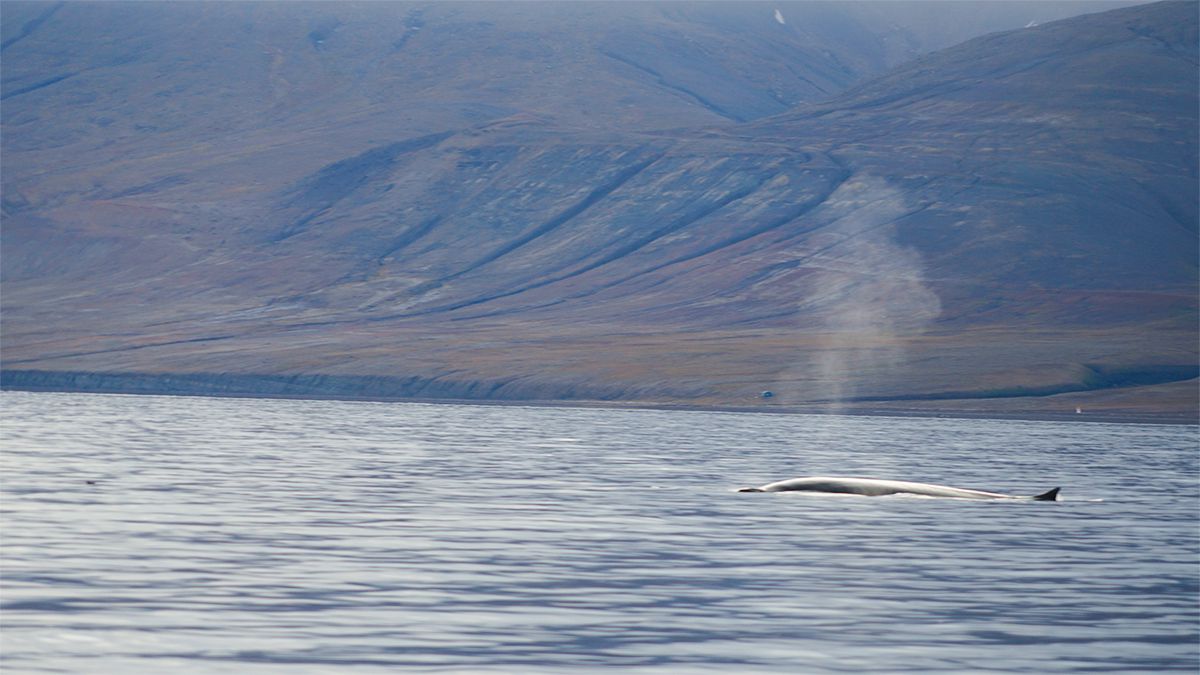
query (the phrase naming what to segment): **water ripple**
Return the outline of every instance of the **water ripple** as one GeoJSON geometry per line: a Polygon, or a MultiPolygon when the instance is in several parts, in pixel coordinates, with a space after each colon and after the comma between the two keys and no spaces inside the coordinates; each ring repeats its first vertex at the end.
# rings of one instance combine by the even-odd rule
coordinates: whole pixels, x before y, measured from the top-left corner
{"type": "Polygon", "coordinates": [[[435,672],[583,672],[620,667],[633,672],[1195,672],[1198,662],[1197,435],[1194,427],[1172,427],[397,404],[4,393],[1,502],[4,518],[2,595],[3,666],[13,672],[389,672],[399,668],[435,672]],[[1027,494],[1064,484],[1064,502],[1042,503],[735,493],[734,488],[797,475],[826,473],[888,476],[1027,494]]]}

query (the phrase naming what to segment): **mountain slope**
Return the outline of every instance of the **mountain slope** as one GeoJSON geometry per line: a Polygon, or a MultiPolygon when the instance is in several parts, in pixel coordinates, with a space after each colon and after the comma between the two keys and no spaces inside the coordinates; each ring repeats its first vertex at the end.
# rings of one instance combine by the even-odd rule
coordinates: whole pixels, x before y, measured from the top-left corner
{"type": "Polygon", "coordinates": [[[937,178],[920,189],[935,203],[906,233],[917,241],[934,269],[945,264],[948,274],[986,261],[1011,266],[988,272],[996,281],[1033,281],[1066,289],[1192,289],[1194,281],[1194,240],[1197,225],[1196,28],[1193,3],[1160,3],[982,38],[916,61],[827,103],[810,106],[754,126],[757,134],[803,140],[831,151],[861,171],[937,178]],[[953,234],[967,206],[972,220],[961,238],[953,234]],[[938,259],[938,249],[947,246],[952,257],[938,259]]]}
{"type": "MultiPolygon", "coordinates": [[[[5,147],[20,148],[21,166],[5,187],[3,356],[7,370],[202,374],[213,388],[213,373],[294,378],[295,391],[498,398],[616,398],[736,405],[869,404],[951,400],[1073,408],[1081,391],[1123,387],[1130,396],[1103,404],[1188,410],[1195,392],[1169,383],[1196,377],[1196,4],[1162,2],[982,37],[930,56],[827,100],[763,119],[766,98],[739,95],[740,87],[763,91],[751,78],[728,77],[712,92],[698,88],[705,73],[730,72],[737,59],[698,59],[655,23],[660,49],[617,35],[596,42],[621,58],[601,58],[620,79],[644,78],[660,91],[655,104],[681,106],[713,126],[647,125],[636,131],[589,122],[590,110],[503,110],[472,119],[436,107],[388,128],[374,114],[285,106],[280,123],[198,138],[193,122],[155,135],[156,145],[118,141],[67,164],[40,140],[44,102],[6,118],[5,147]],[[703,67],[689,75],[658,59],[681,54],[703,67]]],[[[30,102],[75,78],[47,83],[5,67],[6,92],[30,102]]],[[[306,48],[323,59],[352,22],[322,24],[309,16],[306,48]]],[[[437,22],[429,12],[401,49],[414,49],[437,22]]],[[[412,111],[449,96],[441,82],[412,111]]],[[[341,105],[349,78],[331,75],[341,105]]],[[[275,378],[262,391],[280,394],[275,378]]]]}

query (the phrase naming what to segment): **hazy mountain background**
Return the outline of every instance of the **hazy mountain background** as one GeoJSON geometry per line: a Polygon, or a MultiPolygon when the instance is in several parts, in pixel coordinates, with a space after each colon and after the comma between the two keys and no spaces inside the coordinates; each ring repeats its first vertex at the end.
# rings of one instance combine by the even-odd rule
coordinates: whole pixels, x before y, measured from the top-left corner
{"type": "Polygon", "coordinates": [[[2,351],[6,385],[135,390],[520,399],[599,399],[755,407],[815,406],[1006,411],[1107,411],[1195,414],[1197,365],[1197,3],[1004,2],[756,3],[234,3],[4,3],[0,5],[3,145],[2,351]]]}

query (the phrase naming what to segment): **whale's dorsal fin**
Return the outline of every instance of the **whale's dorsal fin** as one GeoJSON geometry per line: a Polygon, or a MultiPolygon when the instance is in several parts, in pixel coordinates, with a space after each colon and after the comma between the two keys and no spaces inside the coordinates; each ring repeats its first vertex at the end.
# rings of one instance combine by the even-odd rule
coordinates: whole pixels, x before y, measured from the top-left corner
{"type": "Polygon", "coordinates": [[[1039,501],[1057,501],[1057,496],[1061,488],[1060,487],[1056,487],[1042,494],[1034,496],[1033,499],[1039,501]]]}

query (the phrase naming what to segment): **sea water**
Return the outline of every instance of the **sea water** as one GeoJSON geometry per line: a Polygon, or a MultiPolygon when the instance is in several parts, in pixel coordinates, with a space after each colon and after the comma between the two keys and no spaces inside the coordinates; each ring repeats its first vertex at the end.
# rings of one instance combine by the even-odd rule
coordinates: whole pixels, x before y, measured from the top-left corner
{"type": "Polygon", "coordinates": [[[628,672],[1196,672],[1198,665],[1199,460],[1197,427],[1077,423],[100,395],[5,392],[2,396],[2,536],[0,666],[5,672],[130,673],[589,672],[621,668],[628,672]],[[1061,502],[738,493],[734,489],[807,474],[857,475],[921,481],[1027,495],[1062,485],[1061,502]]]}

